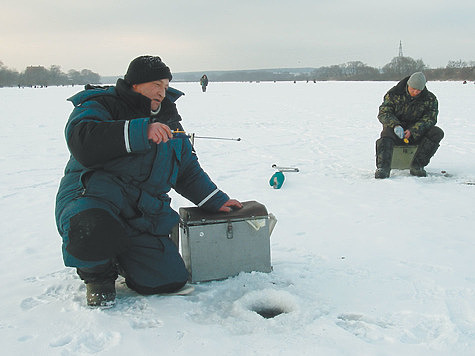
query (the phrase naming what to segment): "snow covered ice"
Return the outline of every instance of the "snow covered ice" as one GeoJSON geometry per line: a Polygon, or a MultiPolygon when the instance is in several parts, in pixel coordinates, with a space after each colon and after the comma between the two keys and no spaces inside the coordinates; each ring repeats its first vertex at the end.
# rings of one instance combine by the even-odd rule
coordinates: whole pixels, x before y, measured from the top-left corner
{"type": "MultiPolygon", "coordinates": [[[[194,142],[202,165],[216,183],[234,199],[260,201],[279,219],[271,237],[272,273],[243,273],[228,280],[197,284],[194,292],[187,296],[139,296],[117,280],[117,306],[104,310],[86,307],[85,288],[73,269],[62,266],[61,241],[54,224],[54,198],[69,155],[62,132],[73,106],[65,99],[82,89],[78,86],[37,89],[0,88],[0,120],[1,152],[0,201],[2,244],[0,251],[0,303],[0,340],[3,355],[153,355],[184,355],[473,355],[475,348],[475,186],[464,183],[475,182],[475,85],[463,85],[459,82],[428,82],[428,88],[439,98],[439,125],[446,133],[439,150],[427,168],[428,178],[411,177],[408,171],[393,171],[388,180],[375,180],[374,144],[382,127],[375,116],[384,94],[396,82],[240,83],[211,83],[204,94],[198,83],[171,83],[187,94],[176,102],[186,130],[203,136],[240,137],[241,142],[198,139],[194,142]],[[273,164],[299,167],[300,173],[287,173],[283,188],[276,190],[269,186],[273,164]],[[280,314],[270,319],[258,314],[270,310],[280,314]],[[440,171],[446,171],[453,176],[445,177],[440,171]]],[[[172,193],[174,209],[192,204],[172,193]]]]}

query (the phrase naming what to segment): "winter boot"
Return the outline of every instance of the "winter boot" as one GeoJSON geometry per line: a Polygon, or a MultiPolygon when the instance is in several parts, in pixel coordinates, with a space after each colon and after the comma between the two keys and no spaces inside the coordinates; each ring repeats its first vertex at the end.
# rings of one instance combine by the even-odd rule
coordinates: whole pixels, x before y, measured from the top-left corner
{"type": "Polygon", "coordinates": [[[410,169],[410,174],[419,177],[426,177],[427,174],[424,168],[429,162],[436,152],[439,146],[439,144],[432,141],[426,137],[424,137],[419,144],[410,169]]]}
{"type": "Polygon", "coordinates": [[[107,280],[109,281],[94,282],[90,282],[86,284],[86,289],[87,305],[93,307],[112,307],[115,303],[116,292],[115,289],[115,280],[107,280]]]}
{"type": "Polygon", "coordinates": [[[118,275],[116,262],[109,262],[102,265],[95,266],[90,268],[78,268],[77,273],[86,285],[86,297],[88,306],[97,307],[112,307],[115,303],[116,292],[115,289],[115,281],[118,275]]]}
{"type": "Polygon", "coordinates": [[[414,176],[421,177],[425,177],[427,176],[427,172],[425,171],[424,167],[414,167],[414,166],[410,168],[410,174],[414,176]]]}
{"type": "Polygon", "coordinates": [[[378,179],[384,179],[389,177],[390,175],[390,169],[386,168],[377,168],[375,172],[375,178],[378,179]]]}
{"type": "Polygon", "coordinates": [[[384,137],[377,140],[376,143],[376,163],[377,169],[375,172],[375,179],[381,179],[388,178],[390,175],[390,170],[393,151],[394,142],[392,139],[384,137]]]}

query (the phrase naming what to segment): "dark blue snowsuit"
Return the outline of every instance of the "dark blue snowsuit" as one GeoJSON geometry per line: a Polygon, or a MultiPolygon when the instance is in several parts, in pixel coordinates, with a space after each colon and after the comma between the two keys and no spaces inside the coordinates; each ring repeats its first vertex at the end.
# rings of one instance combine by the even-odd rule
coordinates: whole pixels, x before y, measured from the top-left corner
{"type": "Polygon", "coordinates": [[[66,266],[77,267],[79,275],[87,282],[87,278],[96,278],[97,273],[87,274],[79,271],[101,271],[101,266],[117,266],[112,272],[110,267],[105,268],[107,278],[115,278],[118,270],[126,279],[127,285],[140,293],[149,294],[178,289],[187,282],[188,274],[177,248],[168,237],[172,229],[179,221],[178,215],[170,206],[170,199],[167,194],[171,188],[202,208],[216,212],[229,198],[225,193],[220,191],[200,166],[188,139],[179,138],[156,144],[147,139],[147,127],[151,120],[168,124],[173,129],[183,129],[173,100],[167,94],[158,117],[150,118],[150,99],[131,90],[126,82],[120,79],[115,86],[105,89],[91,89],[80,92],[69,99],[75,107],[65,128],[65,135],[71,155],[58,191],[56,205],[56,218],[58,230],[63,239],[63,258],[66,266]]]}

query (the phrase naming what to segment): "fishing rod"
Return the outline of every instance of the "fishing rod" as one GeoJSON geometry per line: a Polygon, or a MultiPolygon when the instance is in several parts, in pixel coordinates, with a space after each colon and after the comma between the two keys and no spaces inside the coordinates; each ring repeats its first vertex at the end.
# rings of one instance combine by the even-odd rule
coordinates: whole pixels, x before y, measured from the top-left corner
{"type": "Polygon", "coordinates": [[[223,140],[240,141],[241,141],[241,138],[231,138],[221,137],[203,136],[197,136],[193,134],[192,133],[192,137],[196,138],[205,139],[210,139],[223,140]]]}
{"type": "Polygon", "coordinates": [[[273,174],[273,175],[269,181],[270,186],[271,186],[275,189],[280,189],[283,184],[285,179],[284,172],[299,172],[299,168],[295,167],[281,166],[274,164],[271,166],[278,171],[273,174]]]}
{"type": "Polygon", "coordinates": [[[299,172],[299,169],[296,167],[289,167],[279,166],[275,164],[273,164],[272,167],[278,171],[283,172],[299,172]]]}
{"type": "Polygon", "coordinates": [[[205,139],[223,140],[236,141],[241,141],[241,138],[231,138],[225,137],[205,136],[198,136],[193,133],[192,134],[188,134],[184,131],[180,130],[173,130],[172,133],[174,138],[188,138],[190,139],[192,144],[194,144],[194,138],[205,139]]]}

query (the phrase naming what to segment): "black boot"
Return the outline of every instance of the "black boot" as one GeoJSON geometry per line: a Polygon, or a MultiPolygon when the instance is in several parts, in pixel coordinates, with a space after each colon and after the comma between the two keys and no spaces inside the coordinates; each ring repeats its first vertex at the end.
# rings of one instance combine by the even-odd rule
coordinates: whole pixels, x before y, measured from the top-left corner
{"type": "Polygon", "coordinates": [[[103,265],[96,266],[91,268],[78,268],[77,273],[86,285],[86,300],[88,306],[97,307],[112,307],[115,303],[116,292],[115,287],[115,281],[118,275],[117,266],[114,262],[110,262],[103,265]]]}
{"type": "Polygon", "coordinates": [[[438,143],[432,141],[425,136],[418,145],[418,148],[411,165],[410,174],[415,176],[422,177],[426,177],[427,175],[426,171],[425,171],[424,167],[427,166],[430,160],[434,155],[439,147],[438,143]]]}
{"type": "Polygon", "coordinates": [[[410,174],[414,176],[421,177],[425,177],[427,176],[427,172],[425,171],[424,167],[418,167],[412,166],[410,169],[410,174]]]}
{"type": "Polygon", "coordinates": [[[116,292],[115,287],[115,280],[106,280],[108,281],[94,282],[90,282],[86,284],[86,297],[88,306],[97,307],[103,307],[105,308],[112,307],[115,303],[116,292]]]}
{"type": "Polygon", "coordinates": [[[392,139],[384,137],[377,140],[376,143],[376,163],[377,169],[375,172],[375,179],[381,179],[388,178],[390,175],[390,170],[394,143],[392,139]]]}

